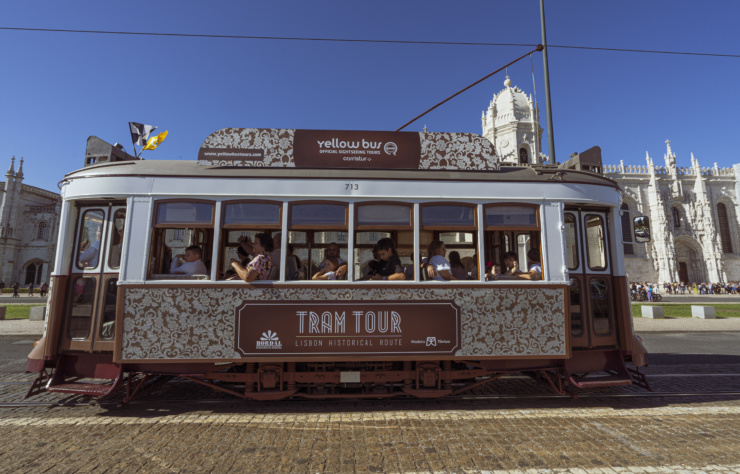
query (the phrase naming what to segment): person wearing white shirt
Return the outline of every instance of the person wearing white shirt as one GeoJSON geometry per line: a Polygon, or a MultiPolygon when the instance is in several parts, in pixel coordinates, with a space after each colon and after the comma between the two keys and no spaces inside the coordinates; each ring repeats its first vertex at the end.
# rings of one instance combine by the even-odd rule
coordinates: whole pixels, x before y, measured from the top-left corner
{"type": "Polygon", "coordinates": [[[532,280],[542,280],[542,269],[540,261],[539,249],[535,248],[531,248],[527,253],[528,263],[529,263],[528,272],[524,273],[524,272],[517,274],[517,277],[521,279],[532,280]]]}
{"type": "Polygon", "coordinates": [[[430,243],[428,250],[428,265],[431,266],[434,271],[434,280],[443,281],[452,280],[456,280],[456,279],[451,272],[451,267],[449,261],[445,258],[446,252],[446,247],[443,241],[435,240],[430,243]]]}
{"type": "Polygon", "coordinates": [[[186,248],[185,253],[177,255],[173,259],[170,268],[170,274],[179,274],[190,275],[203,274],[207,275],[208,271],[205,265],[201,260],[202,252],[201,248],[197,246],[191,246],[186,248]],[[182,260],[183,264],[180,264],[180,260],[182,260]]]}

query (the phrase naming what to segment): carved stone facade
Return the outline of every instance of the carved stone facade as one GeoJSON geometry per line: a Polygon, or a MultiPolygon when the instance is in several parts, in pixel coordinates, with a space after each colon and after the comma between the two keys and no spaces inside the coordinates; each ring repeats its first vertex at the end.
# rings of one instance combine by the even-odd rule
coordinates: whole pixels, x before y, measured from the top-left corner
{"type": "MultiPolygon", "coordinates": [[[[740,175],[740,164],[733,167],[720,169],[716,163],[710,168],[702,167],[692,153],[690,167],[678,167],[676,157],[670,146],[670,142],[666,140],[665,166],[656,165],[650,156],[646,155],[646,165],[604,165],[604,174],[618,183],[623,192],[623,240],[630,243],[633,238],[633,216],[648,215],[651,221],[652,241],[646,244],[628,243],[624,245],[626,270],[631,281],[669,282],[740,282],[740,227],[738,219],[740,215],[740,182],[736,177],[740,175]]],[[[511,87],[511,82],[507,76],[504,89],[495,95],[482,120],[482,134],[493,143],[502,162],[521,163],[516,153],[521,148],[541,151],[542,128],[532,117],[538,117],[536,104],[519,87],[511,87]]],[[[539,156],[539,164],[547,159],[540,152],[529,156],[539,156]]]]}
{"type": "Polygon", "coordinates": [[[1,195],[0,200],[0,277],[9,287],[16,281],[25,286],[32,282],[37,285],[44,281],[48,282],[55,254],[61,204],[61,195],[23,184],[23,160],[21,158],[17,172],[15,168],[15,158],[12,158],[10,167],[6,173],[6,181],[0,184],[1,195]]]}
{"type": "Polygon", "coordinates": [[[699,161],[691,153],[691,167],[678,167],[676,157],[671,148],[670,141],[666,141],[665,166],[658,165],[646,154],[646,166],[605,165],[605,175],[618,182],[623,191],[623,223],[625,240],[632,237],[632,217],[640,215],[650,216],[652,231],[651,243],[625,245],[625,261],[627,272],[632,281],[670,282],[727,282],[740,280],[740,242],[738,238],[738,207],[740,186],[736,179],[738,167],[720,169],[716,163],[710,168],[700,166],[699,161]]]}

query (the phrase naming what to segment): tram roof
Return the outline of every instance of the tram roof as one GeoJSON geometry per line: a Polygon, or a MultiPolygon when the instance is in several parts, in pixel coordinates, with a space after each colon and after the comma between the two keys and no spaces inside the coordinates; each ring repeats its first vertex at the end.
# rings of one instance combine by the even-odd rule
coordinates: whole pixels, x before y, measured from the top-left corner
{"type": "Polygon", "coordinates": [[[548,182],[600,185],[619,188],[615,182],[601,175],[583,171],[562,169],[555,165],[511,166],[500,163],[492,144],[481,135],[461,133],[307,130],[239,128],[224,128],[209,135],[200,148],[197,161],[153,160],[139,159],[92,135],[88,141],[84,168],[65,175],[67,179],[86,177],[148,177],[300,179],[344,179],[450,181],[548,182]]]}
{"type": "Polygon", "coordinates": [[[467,170],[463,171],[437,170],[388,170],[366,169],[312,169],[290,168],[244,168],[229,166],[205,166],[194,162],[170,160],[137,160],[95,164],[67,174],[65,179],[101,177],[162,177],[216,179],[236,178],[255,179],[347,179],[433,181],[474,181],[507,182],[560,183],[598,185],[619,188],[616,182],[601,175],[585,171],[559,169],[555,166],[502,166],[497,170],[485,171],[467,170]]]}

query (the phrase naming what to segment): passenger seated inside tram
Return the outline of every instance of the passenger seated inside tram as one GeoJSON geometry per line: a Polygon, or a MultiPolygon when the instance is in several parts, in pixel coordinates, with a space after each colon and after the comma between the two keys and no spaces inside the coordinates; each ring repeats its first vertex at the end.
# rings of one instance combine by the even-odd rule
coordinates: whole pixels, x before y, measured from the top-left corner
{"type": "Polygon", "coordinates": [[[430,244],[428,248],[427,256],[424,261],[423,271],[426,271],[428,276],[435,280],[441,281],[456,280],[456,279],[452,273],[449,261],[445,258],[446,252],[446,247],[443,241],[437,240],[433,240],[430,244]]]}
{"type": "MultiPolygon", "coordinates": [[[[269,234],[265,233],[257,233],[251,245],[246,245],[240,242],[240,247],[248,254],[250,247],[255,256],[246,266],[237,259],[231,259],[230,265],[241,279],[246,282],[251,282],[257,280],[268,280],[272,266],[272,258],[271,253],[274,248],[273,240],[269,234]],[[245,245],[248,249],[244,249],[245,245]]],[[[250,239],[244,239],[245,242],[250,239]]]]}
{"type": "Polygon", "coordinates": [[[332,260],[327,258],[323,261],[321,265],[321,269],[312,276],[312,280],[334,280],[341,279],[341,276],[338,276],[337,271],[340,267],[337,261],[332,260]]]}
{"type": "Polygon", "coordinates": [[[504,263],[506,267],[506,271],[502,275],[514,276],[522,273],[519,267],[518,257],[517,253],[513,251],[510,251],[504,254],[504,263]]]}
{"type": "Polygon", "coordinates": [[[187,247],[184,254],[175,255],[171,262],[170,269],[170,274],[182,274],[187,275],[204,274],[208,274],[208,271],[201,259],[202,255],[202,251],[200,247],[195,245],[187,247]],[[179,263],[182,259],[183,263],[179,263]]]}
{"type": "Polygon", "coordinates": [[[82,242],[78,259],[82,267],[92,268],[97,266],[101,241],[102,225],[98,225],[95,234],[95,241],[91,243],[87,240],[82,242]]]}
{"type": "Polygon", "coordinates": [[[376,274],[369,277],[368,279],[375,280],[404,280],[406,277],[403,266],[391,238],[383,238],[376,244],[375,248],[379,257],[376,274]]]}
{"type": "Polygon", "coordinates": [[[464,280],[468,279],[468,274],[467,270],[465,266],[462,262],[459,252],[455,251],[451,251],[449,255],[449,259],[451,271],[452,275],[458,280],[464,280]]]}
{"type": "Polygon", "coordinates": [[[531,248],[527,253],[528,263],[528,272],[521,272],[517,274],[518,278],[528,280],[542,280],[542,270],[540,260],[540,254],[539,249],[535,248],[531,248]]]}
{"type": "MultiPolygon", "coordinates": [[[[273,237],[274,249],[271,253],[272,261],[272,268],[268,280],[278,280],[279,278],[280,266],[282,261],[281,250],[281,233],[277,232],[273,237]]],[[[289,247],[288,254],[285,260],[286,269],[285,276],[285,280],[296,280],[298,272],[297,261],[289,247]]]]}
{"type": "Polygon", "coordinates": [[[341,258],[339,245],[332,241],[325,250],[324,255],[324,259],[318,268],[318,272],[324,269],[325,263],[328,259],[338,267],[335,270],[337,279],[341,279],[346,278],[346,274],[348,269],[346,262],[341,258]]]}
{"type": "Polygon", "coordinates": [[[298,280],[304,280],[306,276],[305,273],[306,270],[304,265],[299,256],[295,254],[294,246],[292,244],[288,244],[287,248],[288,250],[288,256],[293,258],[296,263],[296,267],[297,271],[295,279],[298,280]]]}
{"type": "Polygon", "coordinates": [[[502,273],[502,268],[500,264],[496,264],[492,262],[489,262],[489,267],[486,273],[486,281],[495,281],[502,273]]]}
{"type": "Polygon", "coordinates": [[[362,275],[361,280],[367,280],[376,275],[379,267],[379,262],[380,258],[378,254],[378,249],[377,244],[373,247],[372,254],[373,258],[364,263],[361,268],[361,273],[362,275]]]}

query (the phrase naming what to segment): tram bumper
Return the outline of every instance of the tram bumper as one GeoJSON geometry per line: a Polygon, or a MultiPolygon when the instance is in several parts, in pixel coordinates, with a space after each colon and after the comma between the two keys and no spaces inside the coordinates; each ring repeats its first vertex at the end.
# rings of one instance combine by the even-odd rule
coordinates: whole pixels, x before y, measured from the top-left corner
{"type": "Polygon", "coordinates": [[[639,335],[633,334],[632,349],[630,354],[632,363],[637,367],[648,366],[648,361],[647,356],[648,352],[643,343],[642,344],[642,339],[639,335]]]}
{"type": "Polygon", "coordinates": [[[36,342],[33,348],[27,357],[27,362],[26,373],[36,373],[40,372],[44,369],[46,365],[46,361],[44,358],[44,348],[46,340],[45,336],[36,342]]]}

